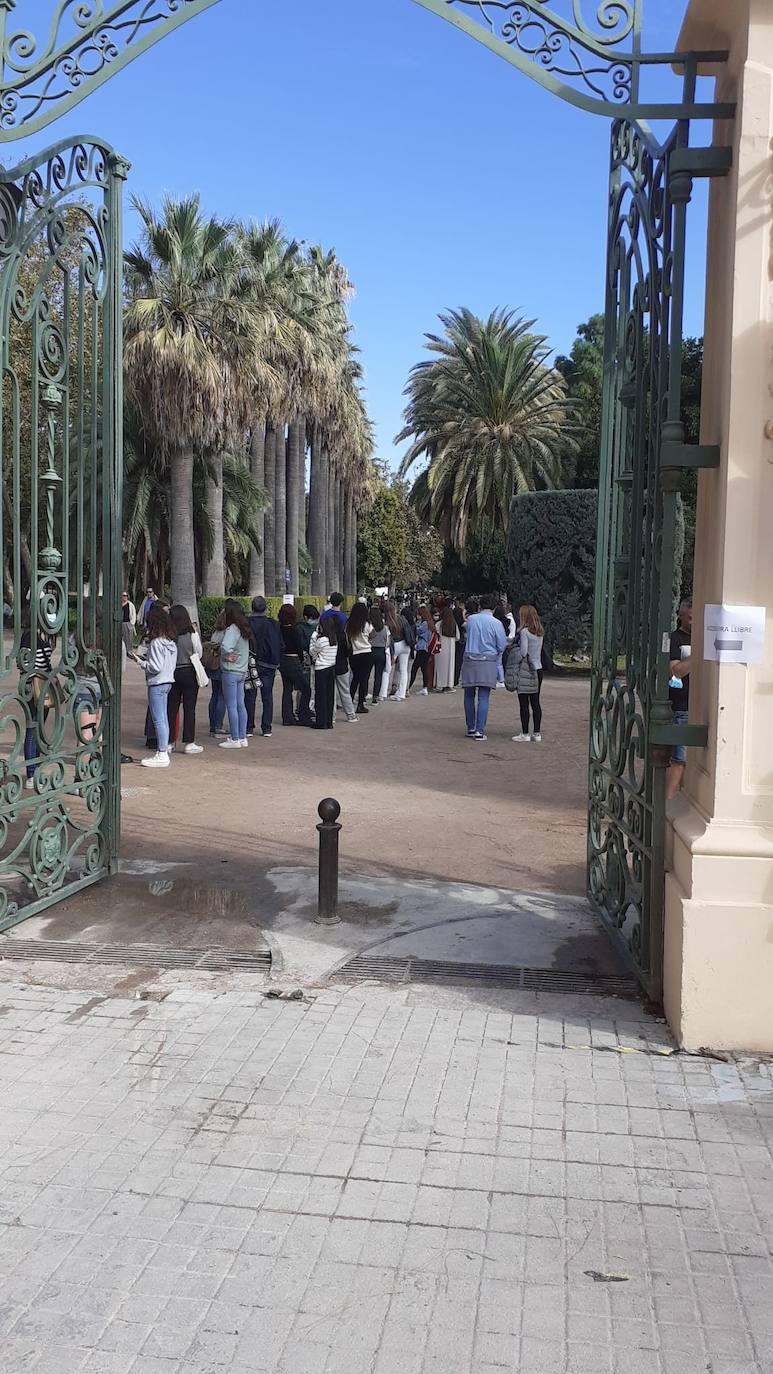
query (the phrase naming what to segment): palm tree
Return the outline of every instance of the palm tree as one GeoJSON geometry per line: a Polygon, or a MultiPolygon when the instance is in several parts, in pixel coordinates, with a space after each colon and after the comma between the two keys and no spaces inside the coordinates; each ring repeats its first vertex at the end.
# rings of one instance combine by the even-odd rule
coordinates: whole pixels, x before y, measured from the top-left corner
{"type": "Polygon", "coordinates": [[[170,473],[171,595],[195,614],[197,589],[195,557],[193,480],[196,455],[219,453],[237,447],[246,425],[244,374],[249,372],[255,354],[254,317],[249,308],[239,252],[231,223],[202,215],[198,195],[184,199],[164,198],[160,218],[146,202],[133,200],[142,221],[141,241],[125,257],[127,293],[124,362],[127,396],[139,412],[149,443],[168,458],[170,473]]]}
{"type": "Polygon", "coordinates": [[[564,378],[548,365],[549,349],[545,338],[532,333],[534,322],[500,309],[483,321],[465,308],[440,315],[445,335],[427,335],[427,349],[435,356],[413,367],[406,389],[405,425],[396,442],[412,441],[399,470],[403,477],[421,456],[429,458],[429,466],[416,485],[414,500],[424,517],[446,534],[457,550],[463,550],[470,531],[485,524],[506,529],[513,495],[543,487],[552,488],[560,483],[561,461],[574,430],[569,418],[564,378]]]}

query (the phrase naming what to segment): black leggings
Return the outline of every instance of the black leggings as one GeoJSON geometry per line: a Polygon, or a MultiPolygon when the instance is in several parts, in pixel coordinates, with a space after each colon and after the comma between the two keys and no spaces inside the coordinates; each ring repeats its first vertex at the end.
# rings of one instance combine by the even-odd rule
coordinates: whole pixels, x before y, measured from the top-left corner
{"type": "Polygon", "coordinates": [[[335,697],[335,665],[325,668],[315,670],[315,729],[332,729],[335,697]]]}
{"type": "Polygon", "coordinates": [[[352,655],[351,660],[352,679],[351,686],[351,695],[353,703],[359,708],[364,708],[370,675],[373,665],[373,652],[365,652],[352,655]]]}
{"type": "Polygon", "coordinates": [[[531,706],[535,734],[541,733],[542,713],[539,694],[524,694],[518,693],[521,723],[523,734],[529,734],[529,715],[531,706]]]}
{"type": "Polygon", "coordinates": [[[374,670],[374,675],[372,697],[374,702],[378,701],[381,688],[382,681],[386,666],[386,648],[382,646],[377,646],[372,650],[372,655],[374,670]]]}
{"type": "Polygon", "coordinates": [[[410,678],[410,686],[412,687],[420,670],[422,671],[424,687],[428,689],[428,651],[425,649],[417,649],[415,655],[410,678]]]}
{"type": "Polygon", "coordinates": [[[167,701],[167,710],[170,729],[170,741],[172,738],[181,701],[183,709],[183,722],[182,743],[187,744],[195,742],[195,714],[199,687],[195,672],[192,666],[187,665],[175,669],[174,680],[167,701]]]}

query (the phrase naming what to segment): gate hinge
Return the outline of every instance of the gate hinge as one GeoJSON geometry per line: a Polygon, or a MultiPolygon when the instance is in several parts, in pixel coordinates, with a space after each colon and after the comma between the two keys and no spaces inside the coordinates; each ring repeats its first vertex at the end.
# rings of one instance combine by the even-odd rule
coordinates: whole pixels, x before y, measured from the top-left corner
{"type": "Polygon", "coordinates": [[[708,726],[702,725],[678,725],[655,722],[650,722],[649,737],[650,744],[675,746],[682,745],[691,748],[705,748],[708,743],[708,726]]]}
{"type": "Polygon", "coordinates": [[[720,447],[716,445],[691,445],[666,441],[661,445],[659,466],[661,470],[666,469],[711,469],[720,467],[720,447]]]}
{"type": "Polygon", "coordinates": [[[686,173],[694,178],[705,178],[722,177],[728,175],[733,165],[733,149],[728,146],[714,146],[703,148],[678,148],[672,152],[669,163],[669,169],[672,174],[686,173]]]}

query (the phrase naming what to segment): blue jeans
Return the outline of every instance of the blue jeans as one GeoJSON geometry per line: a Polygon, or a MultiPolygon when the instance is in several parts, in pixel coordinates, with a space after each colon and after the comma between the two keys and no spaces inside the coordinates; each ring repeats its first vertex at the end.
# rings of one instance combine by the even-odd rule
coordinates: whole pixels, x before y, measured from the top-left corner
{"type": "Polygon", "coordinates": [[[211,675],[211,696],[209,704],[209,721],[210,733],[215,733],[222,728],[225,710],[225,706],[222,688],[222,675],[219,671],[218,676],[211,675]]]}
{"type": "Polygon", "coordinates": [[[465,687],[464,692],[465,715],[468,732],[485,733],[489,707],[491,689],[487,687],[465,687]]]}
{"type": "MultiPolygon", "coordinates": [[[[671,759],[672,764],[686,765],[687,761],[687,746],[683,745],[677,745],[673,747],[671,759]]],[[[673,724],[683,726],[689,724],[689,712],[683,711],[673,710],[673,724]]]]}
{"type": "Polygon", "coordinates": [[[148,698],[150,713],[155,727],[158,752],[165,752],[169,744],[169,726],[167,710],[167,702],[171,689],[172,683],[164,683],[155,685],[148,684],[148,698]]]}
{"type": "Polygon", "coordinates": [[[247,712],[245,702],[245,690],[246,674],[240,674],[224,670],[222,676],[222,688],[227,710],[230,737],[235,740],[245,739],[247,735],[247,712]]]}

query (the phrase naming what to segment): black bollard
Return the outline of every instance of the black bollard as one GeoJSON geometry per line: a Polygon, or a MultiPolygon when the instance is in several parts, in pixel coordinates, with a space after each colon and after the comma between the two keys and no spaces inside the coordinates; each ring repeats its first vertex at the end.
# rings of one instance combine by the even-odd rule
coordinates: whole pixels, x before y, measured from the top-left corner
{"type": "Polygon", "coordinates": [[[318,807],[318,813],[322,822],[316,826],[319,833],[319,878],[317,924],[332,925],[340,923],[338,912],[338,865],[340,824],[338,820],[341,810],[340,804],[334,798],[326,798],[321,801],[318,807]]]}

